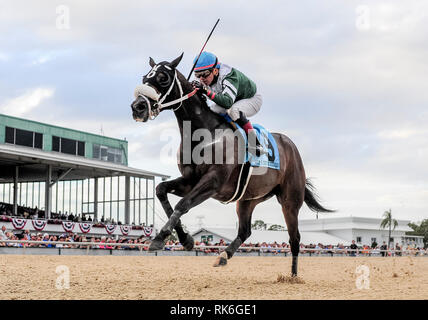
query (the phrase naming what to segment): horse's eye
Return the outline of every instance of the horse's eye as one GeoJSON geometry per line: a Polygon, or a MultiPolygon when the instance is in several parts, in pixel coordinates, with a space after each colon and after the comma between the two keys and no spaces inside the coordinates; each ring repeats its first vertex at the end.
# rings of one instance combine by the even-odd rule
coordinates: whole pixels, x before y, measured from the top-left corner
{"type": "Polygon", "coordinates": [[[168,79],[168,77],[163,73],[159,73],[157,79],[159,83],[162,83],[167,81],[168,79]]]}
{"type": "Polygon", "coordinates": [[[169,78],[168,74],[162,72],[157,75],[157,82],[163,87],[165,87],[169,85],[170,83],[170,76],[169,78]]]}

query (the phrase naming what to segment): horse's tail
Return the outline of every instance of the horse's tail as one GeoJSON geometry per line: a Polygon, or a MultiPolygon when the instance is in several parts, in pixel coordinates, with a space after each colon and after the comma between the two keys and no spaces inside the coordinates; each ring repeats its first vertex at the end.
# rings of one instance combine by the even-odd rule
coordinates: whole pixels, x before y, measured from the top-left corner
{"type": "Polygon", "coordinates": [[[316,196],[316,192],[315,188],[312,183],[309,179],[306,179],[305,193],[304,197],[304,201],[310,209],[311,210],[315,212],[335,212],[335,210],[327,209],[322,206],[319,202],[317,194],[316,196]]]}

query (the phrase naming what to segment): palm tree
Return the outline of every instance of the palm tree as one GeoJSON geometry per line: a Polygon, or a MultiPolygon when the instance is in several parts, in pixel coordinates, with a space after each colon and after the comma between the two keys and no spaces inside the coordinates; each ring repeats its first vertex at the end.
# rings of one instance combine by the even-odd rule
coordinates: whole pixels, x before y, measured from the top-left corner
{"type": "Polygon", "coordinates": [[[383,216],[384,218],[381,222],[380,227],[384,230],[387,226],[389,230],[388,246],[388,250],[390,247],[391,233],[398,225],[398,223],[396,219],[392,219],[392,217],[391,208],[389,211],[385,211],[383,216]]]}
{"type": "Polygon", "coordinates": [[[251,225],[251,229],[256,230],[266,230],[267,226],[267,224],[262,220],[257,220],[251,225]]]}
{"type": "Polygon", "coordinates": [[[285,231],[285,227],[277,224],[275,224],[271,225],[268,229],[268,230],[275,231],[285,231]]]}

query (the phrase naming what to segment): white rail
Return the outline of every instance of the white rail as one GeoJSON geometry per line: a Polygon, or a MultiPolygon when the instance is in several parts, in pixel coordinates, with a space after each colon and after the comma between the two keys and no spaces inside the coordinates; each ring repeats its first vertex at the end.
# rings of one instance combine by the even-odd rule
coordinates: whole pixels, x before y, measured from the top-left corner
{"type": "MultiPolygon", "coordinates": [[[[139,243],[130,243],[86,242],[47,241],[19,240],[0,240],[0,242],[6,243],[28,244],[40,244],[46,246],[50,244],[55,245],[60,244],[70,246],[79,246],[84,248],[82,249],[99,249],[90,247],[94,247],[104,246],[100,249],[109,249],[107,247],[139,247],[141,251],[142,248],[149,247],[149,244],[139,243]]],[[[349,253],[353,252],[361,254],[377,254],[382,252],[399,253],[422,253],[427,256],[428,254],[425,250],[399,250],[391,249],[387,250],[373,249],[357,249],[335,248],[300,248],[300,252],[321,253],[333,254],[334,253],[349,253]]],[[[261,253],[272,253],[275,251],[279,253],[290,253],[292,249],[288,248],[262,247],[250,247],[242,246],[237,250],[252,251],[258,251],[261,253]]],[[[208,246],[205,245],[201,246],[194,246],[194,249],[224,249],[228,246],[208,246]]],[[[183,249],[183,245],[165,245],[165,248],[176,248],[183,249]]],[[[25,248],[32,248],[34,247],[22,246],[25,248]]],[[[68,249],[63,247],[53,247],[57,248],[68,249]]]]}

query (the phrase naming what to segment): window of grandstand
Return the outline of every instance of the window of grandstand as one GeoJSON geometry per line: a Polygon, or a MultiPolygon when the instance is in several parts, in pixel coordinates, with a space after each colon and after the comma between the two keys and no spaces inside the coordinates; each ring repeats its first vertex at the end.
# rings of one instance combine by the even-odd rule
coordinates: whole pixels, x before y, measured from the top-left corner
{"type": "Polygon", "coordinates": [[[23,130],[10,127],[6,127],[5,138],[5,142],[7,143],[41,149],[43,148],[43,134],[31,131],[23,130]]]}
{"type": "Polygon", "coordinates": [[[53,135],[52,142],[52,150],[54,151],[63,153],[73,155],[85,156],[85,143],[81,141],[54,136],[53,135]]]}
{"type": "Polygon", "coordinates": [[[93,158],[105,161],[122,164],[123,155],[123,151],[121,149],[94,144],[93,147],[93,158]]]}
{"type": "Polygon", "coordinates": [[[361,243],[362,239],[362,238],[357,236],[356,239],[357,244],[358,243],[361,243]]]}

